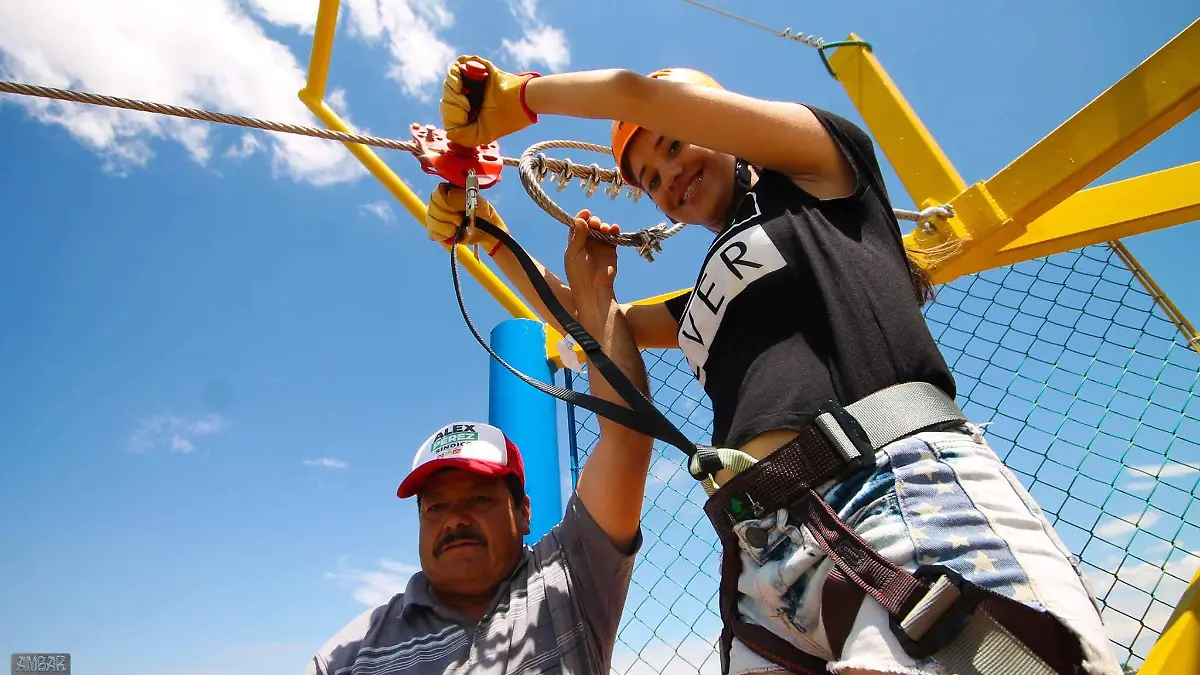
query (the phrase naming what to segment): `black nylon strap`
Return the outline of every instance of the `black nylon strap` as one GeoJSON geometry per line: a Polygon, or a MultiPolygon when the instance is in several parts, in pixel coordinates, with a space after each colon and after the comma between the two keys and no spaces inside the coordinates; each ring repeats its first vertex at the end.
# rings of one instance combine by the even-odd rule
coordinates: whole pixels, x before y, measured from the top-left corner
{"type": "MultiPolygon", "coordinates": [[[[466,311],[457,269],[457,245],[451,248],[451,269],[460,310],[472,334],[492,357],[521,380],[545,393],[603,416],[631,429],[666,442],[679,449],[690,457],[698,448],[643,395],[602,350],[598,342],[561,305],[529,256],[519,244],[504,230],[480,218],[475,218],[475,227],[494,237],[514,254],[539,297],[555,318],[587,354],[589,362],[631,407],[626,408],[601,398],[541,382],[523,374],[499,357],[476,330],[466,311]]],[[[455,244],[461,239],[468,221],[464,218],[455,235],[455,244]]]]}

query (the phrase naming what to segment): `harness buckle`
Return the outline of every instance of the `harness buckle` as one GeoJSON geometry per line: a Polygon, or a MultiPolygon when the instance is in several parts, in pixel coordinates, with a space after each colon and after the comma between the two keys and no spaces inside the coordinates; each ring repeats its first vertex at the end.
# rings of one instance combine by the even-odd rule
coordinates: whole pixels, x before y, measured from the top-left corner
{"type": "Polygon", "coordinates": [[[703,445],[696,445],[697,450],[688,463],[689,474],[697,481],[702,481],[709,477],[714,475],[724,467],[719,454],[714,447],[703,445]]]}
{"type": "Polygon", "coordinates": [[[947,566],[934,564],[922,566],[913,574],[917,579],[929,586],[930,590],[905,617],[889,616],[890,628],[905,652],[914,659],[927,658],[942,650],[956,639],[972,620],[983,593],[978,587],[947,566]]]}
{"type": "Polygon", "coordinates": [[[851,475],[865,469],[873,469],[876,465],[875,450],[867,434],[857,420],[838,401],[830,400],[820,406],[814,419],[815,425],[842,457],[846,464],[838,474],[842,476],[851,475]]]}

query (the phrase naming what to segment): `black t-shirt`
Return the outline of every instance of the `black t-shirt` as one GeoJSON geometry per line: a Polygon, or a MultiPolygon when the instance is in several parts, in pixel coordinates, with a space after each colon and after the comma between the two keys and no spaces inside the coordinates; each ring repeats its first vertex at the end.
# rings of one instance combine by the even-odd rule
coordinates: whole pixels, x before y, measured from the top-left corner
{"type": "Polygon", "coordinates": [[[927,381],[955,396],[955,382],[929,331],[913,292],[902,239],[869,136],[852,122],[827,111],[810,107],[834,138],[852,166],[858,181],[853,195],[820,201],[779,173],[765,171],[740,206],[731,226],[713,242],[692,290],[665,303],[679,323],[678,341],[693,371],[710,397],[714,412],[713,445],[736,448],[768,429],[803,429],[821,404],[834,398],[845,406],[887,386],[906,381],[927,381]]]}

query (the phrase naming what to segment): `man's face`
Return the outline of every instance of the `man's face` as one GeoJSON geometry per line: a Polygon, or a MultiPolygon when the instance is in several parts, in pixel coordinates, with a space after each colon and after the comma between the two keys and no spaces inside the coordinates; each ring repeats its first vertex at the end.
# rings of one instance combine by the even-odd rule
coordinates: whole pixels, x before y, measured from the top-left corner
{"type": "Polygon", "coordinates": [[[510,574],[522,551],[522,537],[529,532],[530,511],[528,497],[514,505],[512,495],[503,479],[486,477],[458,469],[443,469],[430,476],[421,488],[419,509],[420,555],[423,571],[435,589],[445,593],[468,595],[487,593],[510,574]]]}

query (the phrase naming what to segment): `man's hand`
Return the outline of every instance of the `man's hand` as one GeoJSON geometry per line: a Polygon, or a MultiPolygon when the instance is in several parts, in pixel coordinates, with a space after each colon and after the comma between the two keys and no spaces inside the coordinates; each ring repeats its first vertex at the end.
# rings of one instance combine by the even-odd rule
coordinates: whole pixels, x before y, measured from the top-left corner
{"type": "MultiPolygon", "coordinates": [[[[567,275],[579,322],[598,341],[600,346],[635,387],[648,396],[648,379],[645,366],[621,307],[614,297],[613,285],[617,268],[616,246],[588,236],[591,229],[614,234],[619,231],[618,226],[605,224],[585,210],[577,214],[564,258],[567,275]]],[[[628,551],[638,534],[640,516],[653,439],[599,416],[600,436],[580,474],[575,490],[593,518],[619,550],[628,551]]],[[[588,379],[589,387],[593,395],[625,407],[629,406],[596,369],[590,369],[588,379]]]]}
{"type": "MultiPolygon", "coordinates": [[[[466,190],[447,183],[441,183],[430,198],[425,225],[431,239],[448,244],[452,243],[456,231],[465,215],[466,190]]],[[[479,244],[493,256],[500,244],[495,238],[476,227],[470,227],[465,233],[460,243],[467,245],[479,244]]],[[[508,233],[507,227],[490,203],[480,196],[477,200],[475,215],[476,220],[483,220],[508,233]]]]}
{"type": "Polygon", "coordinates": [[[619,234],[619,226],[603,223],[586,209],[577,214],[570,233],[568,245],[564,255],[564,264],[568,283],[575,300],[577,312],[590,311],[605,312],[609,303],[613,301],[614,295],[613,286],[617,269],[617,255],[615,245],[588,236],[591,230],[611,234],[619,234]]]}

